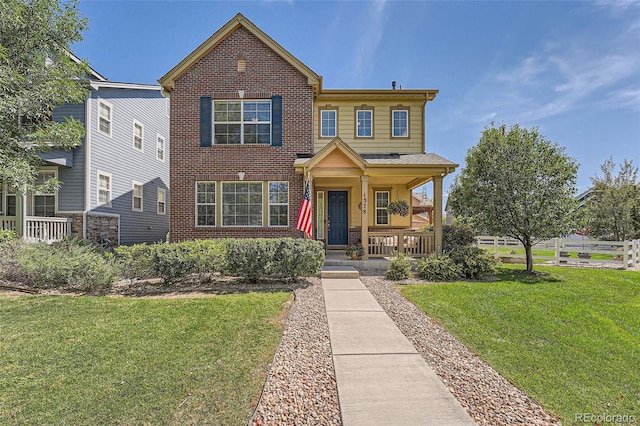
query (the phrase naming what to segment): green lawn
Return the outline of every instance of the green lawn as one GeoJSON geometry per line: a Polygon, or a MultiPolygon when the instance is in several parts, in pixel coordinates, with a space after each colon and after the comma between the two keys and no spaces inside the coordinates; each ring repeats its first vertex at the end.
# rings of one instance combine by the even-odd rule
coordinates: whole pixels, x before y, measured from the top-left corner
{"type": "Polygon", "coordinates": [[[289,292],[240,294],[197,298],[149,299],[95,297],[0,297],[0,424],[64,424],[83,425],[106,424],[198,424],[233,425],[246,424],[263,385],[267,368],[281,337],[284,304],[290,297],[289,292]]]}
{"type": "Polygon", "coordinates": [[[431,317],[435,319],[519,388],[542,404],[546,409],[562,418],[564,424],[585,424],[574,420],[577,413],[586,413],[635,416],[636,421],[640,421],[640,272],[536,266],[534,270],[548,274],[540,277],[528,277],[515,272],[520,266],[502,268],[496,282],[461,282],[446,284],[411,285],[402,288],[402,293],[431,317]]]}

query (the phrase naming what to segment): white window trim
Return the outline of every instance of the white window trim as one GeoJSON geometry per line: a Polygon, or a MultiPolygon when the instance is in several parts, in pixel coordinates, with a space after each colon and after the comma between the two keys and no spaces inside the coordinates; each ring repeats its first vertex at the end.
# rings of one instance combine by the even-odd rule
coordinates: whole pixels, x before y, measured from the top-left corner
{"type": "Polygon", "coordinates": [[[156,159],[162,162],[163,162],[167,161],[165,160],[167,155],[166,144],[166,138],[158,133],[156,137],[156,159]],[[160,153],[159,147],[160,143],[159,145],[160,138],[162,141],[162,147],[163,145],[162,151],[163,155],[161,159],[159,156],[159,151],[160,153]]]}
{"type": "Polygon", "coordinates": [[[220,206],[221,204],[220,213],[220,226],[227,228],[256,228],[264,226],[264,217],[265,213],[264,208],[265,203],[264,194],[264,181],[220,181],[220,206]],[[233,184],[241,183],[251,184],[252,183],[261,183],[261,195],[262,199],[260,204],[262,209],[260,217],[261,219],[260,224],[256,225],[224,225],[224,183],[235,183],[233,184]]]}
{"type": "Polygon", "coordinates": [[[167,205],[167,193],[166,189],[161,188],[157,188],[157,201],[156,203],[157,209],[156,213],[159,215],[166,215],[167,205]],[[164,206],[162,211],[160,208],[160,204],[161,194],[163,194],[162,199],[164,200],[163,202],[164,206]]]}
{"type": "Polygon", "coordinates": [[[326,109],[320,111],[320,136],[324,138],[325,137],[336,137],[337,135],[337,110],[335,109],[326,109]],[[333,112],[334,114],[334,134],[324,134],[323,131],[323,114],[326,112],[333,112]]]}
{"type": "Polygon", "coordinates": [[[409,111],[404,109],[394,109],[396,110],[392,110],[392,121],[391,125],[392,131],[392,137],[395,138],[408,138],[409,136],[409,111]],[[396,135],[395,121],[395,116],[396,112],[404,112],[406,115],[406,135],[396,135]]]}
{"type": "Polygon", "coordinates": [[[106,207],[112,207],[113,193],[113,181],[112,174],[99,170],[97,171],[96,192],[97,197],[96,200],[96,205],[99,207],[103,206],[106,207]],[[104,176],[109,178],[109,199],[108,203],[100,203],[100,176],[104,176]]]}
{"type": "Polygon", "coordinates": [[[194,187],[194,206],[195,204],[194,213],[194,221],[196,227],[201,228],[215,228],[219,219],[218,210],[219,195],[221,190],[217,181],[196,181],[194,187]],[[198,184],[202,183],[213,183],[215,186],[215,203],[199,203],[197,198],[198,194],[198,184]],[[198,224],[198,205],[213,205],[215,210],[215,220],[213,225],[202,225],[198,224]]]}
{"type": "Polygon", "coordinates": [[[358,138],[372,138],[374,134],[374,113],[373,109],[358,109],[357,111],[356,109],[355,122],[355,136],[358,138]],[[368,135],[359,135],[358,132],[358,113],[361,112],[369,112],[370,114],[370,119],[371,123],[370,130],[370,134],[368,135]]]}
{"type": "Polygon", "coordinates": [[[376,226],[389,226],[391,221],[390,220],[390,216],[391,215],[387,214],[387,223],[378,223],[378,219],[377,212],[379,210],[386,209],[386,207],[378,207],[377,202],[378,194],[383,193],[387,194],[387,200],[390,200],[390,195],[391,197],[390,191],[375,191],[374,196],[374,200],[375,212],[374,216],[375,218],[375,222],[376,226]]]}
{"type": "Polygon", "coordinates": [[[113,130],[114,112],[113,105],[105,100],[98,99],[97,123],[97,128],[98,132],[109,137],[112,137],[113,130]],[[101,130],[100,126],[101,112],[101,103],[108,107],[110,111],[109,126],[109,132],[105,132],[101,130]]]}
{"type": "MultiPolygon", "coordinates": [[[[53,193],[41,193],[33,192],[31,195],[31,214],[35,217],[35,196],[54,196],[54,211],[58,213],[58,191],[54,191],[53,193]]],[[[38,174],[43,173],[54,173],[54,179],[58,179],[58,169],[54,167],[55,168],[43,168],[39,169],[38,174]]]]}
{"type": "Polygon", "coordinates": [[[132,211],[136,211],[140,212],[144,211],[144,184],[140,182],[136,181],[132,181],[132,211]],[[136,208],[135,205],[135,186],[139,186],[140,188],[140,208],[136,208]]]}
{"type": "Polygon", "coordinates": [[[273,145],[273,105],[271,99],[212,99],[212,145],[245,145],[268,146],[273,145]],[[241,121],[232,121],[216,122],[215,117],[216,112],[215,107],[215,102],[240,102],[241,109],[240,110],[241,121]],[[216,137],[215,128],[217,123],[220,124],[229,124],[240,125],[240,144],[225,144],[216,142],[216,137]],[[252,102],[260,102],[269,103],[270,109],[269,108],[270,117],[270,121],[247,121],[243,120],[244,114],[245,103],[250,103],[252,102]],[[259,125],[261,124],[269,124],[270,128],[269,137],[269,143],[245,143],[245,125],[259,125]]]}
{"type": "Polygon", "coordinates": [[[132,145],[134,149],[140,152],[144,152],[144,125],[139,121],[135,119],[133,119],[132,132],[133,132],[132,137],[132,145]],[[140,126],[141,132],[140,139],[140,145],[139,149],[136,145],[136,125],[140,126]]]}
{"type": "Polygon", "coordinates": [[[289,215],[290,211],[289,202],[290,198],[289,185],[289,181],[267,181],[267,211],[268,221],[269,227],[284,228],[289,226],[289,215]],[[271,203],[269,199],[270,191],[270,183],[287,183],[287,203],[271,203]],[[286,204],[287,208],[287,221],[286,225],[272,225],[271,222],[270,206],[281,206],[286,204]]]}

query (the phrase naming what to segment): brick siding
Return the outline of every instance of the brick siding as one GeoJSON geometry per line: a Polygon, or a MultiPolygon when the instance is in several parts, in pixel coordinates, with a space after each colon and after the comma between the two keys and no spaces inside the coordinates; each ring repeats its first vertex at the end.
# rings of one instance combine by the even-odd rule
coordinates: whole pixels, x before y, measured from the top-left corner
{"type": "Polygon", "coordinates": [[[171,242],[199,238],[240,237],[299,237],[303,234],[295,229],[295,221],[300,201],[303,195],[303,176],[295,174],[293,164],[297,154],[313,154],[313,92],[308,83],[307,78],[243,27],[239,27],[176,79],[171,95],[170,194],[170,228],[171,242]],[[219,214],[216,228],[195,227],[195,181],[239,181],[238,172],[245,172],[244,181],[261,181],[274,180],[289,181],[289,228],[253,227],[221,227],[219,214]],[[244,90],[244,99],[265,99],[275,95],[282,95],[282,146],[248,145],[214,145],[210,147],[200,147],[199,134],[199,104],[201,96],[211,96],[214,100],[238,99],[238,90],[244,90]],[[246,58],[246,72],[237,72],[237,58],[246,58]]]}

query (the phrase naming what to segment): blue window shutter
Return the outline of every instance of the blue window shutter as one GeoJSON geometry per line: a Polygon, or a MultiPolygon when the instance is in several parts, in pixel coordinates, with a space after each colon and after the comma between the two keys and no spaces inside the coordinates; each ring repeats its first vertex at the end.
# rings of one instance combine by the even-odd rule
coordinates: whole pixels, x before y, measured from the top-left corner
{"type": "Polygon", "coordinates": [[[212,96],[202,96],[200,99],[200,147],[210,147],[212,144],[212,96]]]}
{"type": "Polygon", "coordinates": [[[277,95],[271,97],[272,111],[272,146],[282,146],[282,96],[277,95]]]}

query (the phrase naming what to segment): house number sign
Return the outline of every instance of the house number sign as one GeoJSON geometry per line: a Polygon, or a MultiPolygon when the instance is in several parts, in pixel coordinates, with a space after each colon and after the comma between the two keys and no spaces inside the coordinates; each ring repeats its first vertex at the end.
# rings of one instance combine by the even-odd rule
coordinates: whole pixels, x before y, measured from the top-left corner
{"type": "Polygon", "coordinates": [[[367,203],[368,205],[367,194],[365,193],[363,193],[362,200],[363,200],[362,205],[362,212],[363,214],[367,214],[367,203]]]}

